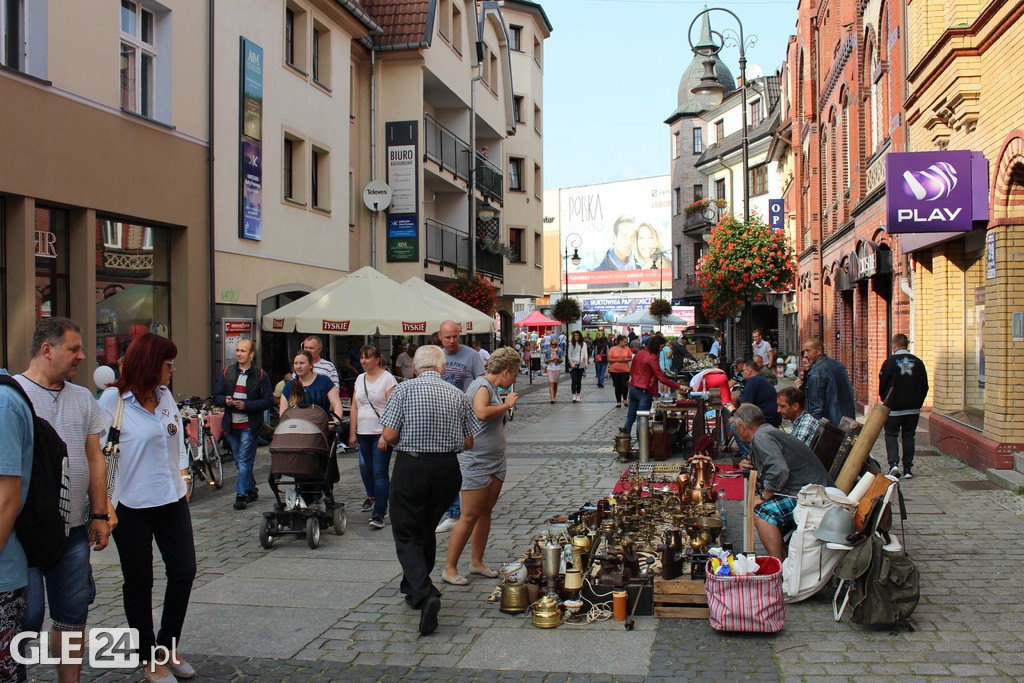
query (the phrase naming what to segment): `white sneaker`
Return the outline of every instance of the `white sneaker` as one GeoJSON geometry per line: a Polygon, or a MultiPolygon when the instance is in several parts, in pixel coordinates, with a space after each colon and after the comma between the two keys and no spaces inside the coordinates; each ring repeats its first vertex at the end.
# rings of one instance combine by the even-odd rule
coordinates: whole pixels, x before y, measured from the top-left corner
{"type": "Polygon", "coordinates": [[[445,516],[435,529],[435,533],[444,533],[449,532],[454,529],[457,524],[457,520],[453,519],[449,517],[445,516]]]}

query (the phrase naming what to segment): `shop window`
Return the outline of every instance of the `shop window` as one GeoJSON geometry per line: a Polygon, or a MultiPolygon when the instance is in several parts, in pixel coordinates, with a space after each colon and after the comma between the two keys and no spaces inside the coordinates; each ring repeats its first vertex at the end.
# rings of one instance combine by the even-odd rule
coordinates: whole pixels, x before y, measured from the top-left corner
{"type": "Polygon", "coordinates": [[[170,267],[169,230],[98,217],[96,229],[96,287],[97,361],[103,364],[115,364],[127,345],[133,339],[147,332],[170,336],[170,267]]]}
{"type": "Polygon", "coordinates": [[[69,316],[68,255],[68,213],[63,210],[37,206],[35,212],[35,259],[36,321],[53,316],[69,316]]]}

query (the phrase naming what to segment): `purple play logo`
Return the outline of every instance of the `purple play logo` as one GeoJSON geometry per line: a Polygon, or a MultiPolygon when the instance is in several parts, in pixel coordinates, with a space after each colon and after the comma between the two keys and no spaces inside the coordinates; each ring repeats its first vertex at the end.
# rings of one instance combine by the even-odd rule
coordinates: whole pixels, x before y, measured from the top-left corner
{"type": "Polygon", "coordinates": [[[939,162],[921,171],[906,170],[903,175],[904,181],[903,189],[910,196],[921,201],[935,201],[949,197],[957,184],[957,169],[948,162],[939,162]]]}
{"type": "Polygon", "coordinates": [[[900,233],[968,231],[973,229],[975,221],[987,219],[988,164],[982,154],[969,151],[947,151],[943,152],[892,153],[886,156],[887,184],[886,190],[887,212],[887,230],[891,233],[900,233]]]}

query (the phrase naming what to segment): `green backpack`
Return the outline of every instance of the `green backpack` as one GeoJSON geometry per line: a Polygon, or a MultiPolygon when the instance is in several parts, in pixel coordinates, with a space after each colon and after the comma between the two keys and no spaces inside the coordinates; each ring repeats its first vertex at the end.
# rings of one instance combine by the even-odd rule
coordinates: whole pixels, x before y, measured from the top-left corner
{"type": "Polygon", "coordinates": [[[892,552],[883,549],[884,541],[879,535],[873,534],[853,547],[835,569],[835,575],[841,579],[850,581],[849,606],[852,610],[851,621],[868,627],[905,627],[909,630],[914,630],[909,620],[919,601],[920,595],[920,579],[918,570],[908,554],[902,551],[892,552]]]}

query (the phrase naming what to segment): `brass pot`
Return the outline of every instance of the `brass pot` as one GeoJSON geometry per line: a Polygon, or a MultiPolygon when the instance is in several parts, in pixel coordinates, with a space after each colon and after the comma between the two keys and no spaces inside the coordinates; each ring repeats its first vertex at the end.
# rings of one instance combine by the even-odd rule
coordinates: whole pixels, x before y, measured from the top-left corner
{"type": "Polygon", "coordinates": [[[501,584],[500,611],[511,614],[519,614],[525,612],[529,604],[529,592],[525,584],[501,584]]]}
{"type": "Polygon", "coordinates": [[[540,628],[554,628],[562,624],[562,613],[558,602],[551,595],[546,595],[531,606],[532,615],[531,619],[534,626],[540,628]]]}
{"type": "Polygon", "coordinates": [[[585,554],[590,552],[592,542],[590,536],[582,534],[580,534],[573,537],[572,542],[574,549],[579,548],[582,553],[585,554]]]}

